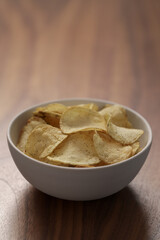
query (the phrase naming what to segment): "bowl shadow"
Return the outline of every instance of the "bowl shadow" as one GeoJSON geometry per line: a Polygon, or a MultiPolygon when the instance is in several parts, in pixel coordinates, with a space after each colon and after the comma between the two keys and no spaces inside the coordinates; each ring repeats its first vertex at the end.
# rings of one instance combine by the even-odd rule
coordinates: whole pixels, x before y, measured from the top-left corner
{"type": "Polygon", "coordinates": [[[98,200],[82,202],[83,201],[70,201],[58,199],[45,194],[30,186],[25,195],[26,202],[25,203],[25,217],[25,229],[24,231],[25,239],[38,239],[71,240],[91,240],[102,240],[106,239],[123,240],[140,240],[149,240],[148,226],[146,213],[144,211],[141,203],[137,198],[136,194],[131,187],[127,187],[118,193],[108,197],[98,200]]]}

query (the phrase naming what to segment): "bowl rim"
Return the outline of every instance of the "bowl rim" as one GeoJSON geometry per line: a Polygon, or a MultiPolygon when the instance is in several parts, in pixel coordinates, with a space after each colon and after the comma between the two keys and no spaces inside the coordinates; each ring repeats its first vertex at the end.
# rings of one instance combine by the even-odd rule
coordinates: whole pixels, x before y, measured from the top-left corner
{"type": "Polygon", "coordinates": [[[116,167],[120,165],[125,164],[130,161],[131,161],[136,157],[140,156],[141,155],[151,146],[152,142],[152,131],[150,125],[146,119],[139,113],[133,109],[122,104],[115,102],[103,99],[89,98],[60,98],[62,99],[58,99],[47,101],[42,102],[38,104],[36,104],[26,108],[22,111],[21,111],[13,117],[9,124],[7,131],[7,138],[8,144],[9,144],[17,151],[22,155],[27,158],[31,161],[35,162],[35,163],[44,165],[48,167],[66,170],[71,170],[77,171],[75,170],[82,171],[90,171],[107,168],[116,167]],[[13,124],[16,120],[18,118],[22,115],[26,113],[26,112],[38,107],[48,105],[46,104],[55,103],[59,103],[64,104],[62,103],[73,102],[71,101],[84,102],[92,102],[102,104],[117,104],[121,106],[127,110],[127,111],[131,112],[141,118],[144,123],[147,127],[148,131],[148,139],[147,143],[143,149],[140,152],[133,156],[120,162],[115,163],[108,165],[92,167],[85,168],[83,167],[76,167],[53,165],[48,163],[42,162],[27,155],[18,149],[16,145],[13,142],[11,138],[11,131],[13,124]]]}

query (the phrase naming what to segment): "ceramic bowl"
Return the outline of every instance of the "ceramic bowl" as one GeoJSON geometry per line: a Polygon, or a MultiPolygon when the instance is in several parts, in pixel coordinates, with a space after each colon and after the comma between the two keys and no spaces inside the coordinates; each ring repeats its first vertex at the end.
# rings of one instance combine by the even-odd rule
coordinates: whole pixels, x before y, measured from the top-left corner
{"type": "Polygon", "coordinates": [[[65,99],[45,103],[30,107],[14,117],[9,126],[7,134],[8,145],[13,159],[17,167],[26,180],[31,183],[34,187],[47,194],[58,198],[70,200],[90,200],[99,199],[113,194],[119,191],[128,185],[135,177],[143,165],[146,159],[150,149],[152,141],[152,132],[149,124],[139,113],[127,107],[123,106],[126,110],[129,119],[135,128],[139,128],[144,130],[144,134],[141,138],[140,143],[143,150],[134,156],[126,160],[112,165],[89,168],[79,168],[56,166],[41,162],[30,157],[21,152],[16,146],[20,132],[22,128],[36,107],[43,106],[50,103],[58,102],[67,105],[73,105],[92,102],[97,104],[100,108],[107,104],[116,104],[107,100],[85,99],[65,99]]]}

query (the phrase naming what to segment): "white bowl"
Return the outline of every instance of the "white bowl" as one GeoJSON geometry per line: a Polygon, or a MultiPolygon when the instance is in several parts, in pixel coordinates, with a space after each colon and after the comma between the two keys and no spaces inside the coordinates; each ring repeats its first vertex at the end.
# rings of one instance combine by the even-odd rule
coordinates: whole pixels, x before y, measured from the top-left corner
{"type": "Polygon", "coordinates": [[[113,194],[121,190],[131,182],[140,170],[146,159],[150,149],[152,141],[152,131],[147,121],[139,114],[130,108],[123,106],[126,110],[129,118],[135,128],[139,128],[144,130],[144,134],[141,138],[140,144],[143,149],[141,152],[130,158],[121,162],[112,165],[89,168],[79,168],[56,166],[41,162],[30,157],[21,152],[16,146],[20,132],[22,128],[36,107],[43,106],[50,103],[57,102],[68,105],[73,105],[83,103],[90,103],[88,102],[96,103],[99,107],[103,107],[106,104],[115,104],[115,103],[103,100],[89,99],[65,99],[45,103],[37,105],[25,110],[15,117],[11,122],[8,129],[7,138],[10,151],[13,159],[17,167],[26,180],[32,184],[36,188],[45,193],[58,198],[70,200],[92,200],[102,198],[113,194]]]}

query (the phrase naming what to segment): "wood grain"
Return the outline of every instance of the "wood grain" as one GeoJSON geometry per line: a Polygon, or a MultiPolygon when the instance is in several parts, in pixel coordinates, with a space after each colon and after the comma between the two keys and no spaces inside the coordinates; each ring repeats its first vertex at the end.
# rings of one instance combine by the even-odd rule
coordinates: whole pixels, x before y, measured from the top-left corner
{"type": "Polygon", "coordinates": [[[159,146],[160,133],[159,128],[160,114],[159,110],[160,100],[160,1],[152,0],[113,0],[88,0],[84,1],[78,0],[45,0],[27,0],[0,0],[0,122],[1,126],[0,137],[0,240],[20,240],[24,239],[31,240],[87,240],[125,239],[136,240],[160,240],[160,159],[159,146]],[[6,131],[9,123],[13,116],[23,109],[39,102],[72,97],[89,97],[107,99],[129,106],[141,113],[151,124],[154,138],[152,148],[146,163],[138,175],[127,188],[112,196],[100,200],[88,202],[76,202],[60,200],[44,194],[33,188],[19,173],[11,158],[6,141],[6,131]]]}

